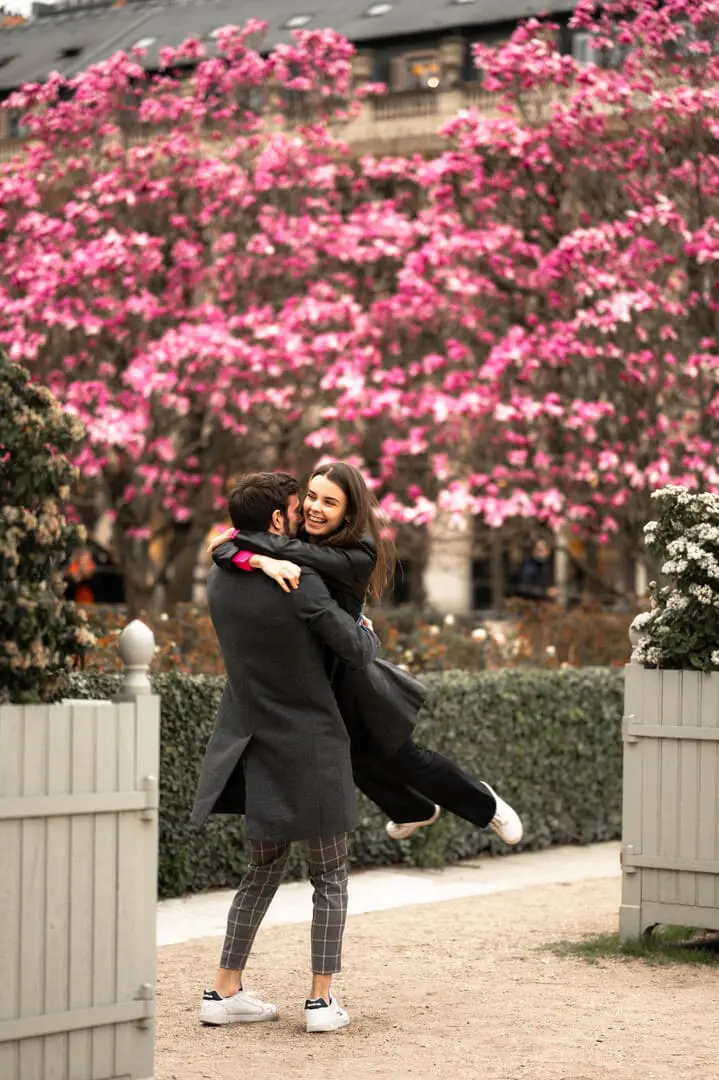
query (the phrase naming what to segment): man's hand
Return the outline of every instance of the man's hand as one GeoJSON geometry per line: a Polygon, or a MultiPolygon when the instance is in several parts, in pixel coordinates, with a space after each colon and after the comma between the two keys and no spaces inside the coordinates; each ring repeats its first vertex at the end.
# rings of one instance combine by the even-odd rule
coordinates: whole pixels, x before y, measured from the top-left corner
{"type": "Polygon", "coordinates": [[[361,625],[370,631],[374,633],[373,621],[363,614],[360,624],[361,625]]]}
{"type": "Polygon", "coordinates": [[[234,540],[235,532],[234,528],[228,528],[221,534],[212,539],[208,545],[206,554],[211,555],[213,551],[224,543],[234,540]]]}
{"type": "Polygon", "coordinates": [[[280,560],[265,556],[253,556],[250,565],[259,569],[269,577],[276,581],[287,594],[293,589],[297,589],[303,569],[296,564],[286,560],[280,560]]]}

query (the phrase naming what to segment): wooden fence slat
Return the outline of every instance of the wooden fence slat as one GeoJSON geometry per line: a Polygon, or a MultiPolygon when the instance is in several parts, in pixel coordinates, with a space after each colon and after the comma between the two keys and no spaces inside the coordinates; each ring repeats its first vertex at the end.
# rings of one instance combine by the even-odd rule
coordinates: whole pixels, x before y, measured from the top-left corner
{"type": "MultiPolygon", "coordinates": [[[[42,820],[22,821],[21,841],[20,960],[20,1013],[23,1017],[41,1014],[43,1010],[45,982],[44,928],[46,923],[46,856],[47,834],[46,823],[42,820]]],[[[23,777],[22,788],[24,795],[45,795],[47,786],[47,754],[48,706],[25,706],[22,773],[23,777]]],[[[42,1040],[27,1040],[20,1045],[20,1076],[42,1076],[44,1072],[44,1046],[42,1040]]]]}
{"type": "MultiPolygon", "coordinates": [[[[95,1007],[111,1004],[115,999],[116,938],[115,933],[117,876],[117,832],[115,815],[101,815],[94,818],[95,841],[94,858],[93,952],[93,1003],[95,1007]]],[[[102,714],[97,717],[95,727],[95,767],[94,790],[98,792],[110,792],[117,789],[117,732],[114,714],[106,720],[102,714]]],[[[115,1073],[115,1032],[113,1026],[106,1025],[92,1030],[92,1076],[100,1080],[115,1073]]]]}
{"type": "MultiPolygon", "coordinates": [[[[22,787],[23,709],[0,707],[0,798],[18,795],[22,787]]],[[[12,918],[0,919],[0,956],[2,960],[2,976],[0,980],[0,1022],[19,1016],[20,936],[12,918]]],[[[0,822],[0,845],[5,873],[0,876],[0,911],[15,913],[20,910],[21,866],[21,822],[0,822]]],[[[20,1080],[20,1055],[19,1044],[0,1044],[0,1076],[9,1080],[20,1080]]]]}
{"type": "MultiPolygon", "coordinates": [[[[663,729],[668,728],[678,734],[676,739],[663,739],[659,747],[660,770],[659,783],[659,853],[672,859],[678,856],[679,796],[680,765],[679,756],[679,740],[683,722],[682,707],[682,673],[678,671],[666,671],[662,673],[661,712],[661,724],[663,729]]],[[[661,901],[674,904],[678,899],[678,883],[677,874],[660,872],[658,878],[658,894],[661,901]]],[[[688,717],[690,724],[695,718],[688,717]]]]}
{"type": "MultiPolygon", "coordinates": [[[[45,985],[45,1012],[51,1014],[60,1013],[68,1009],[69,910],[71,867],[71,839],[70,822],[67,817],[56,817],[47,820],[46,884],[48,900],[45,933],[46,976],[45,985]]],[[[67,796],[71,785],[71,719],[67,709],[57,708],[49,710],[48,743],[47,796],[67,796]]],[[[65,1032],[45,1038],[45,1080],[66,1080],[67,1072],[68,1037],[65,1032]]]]}
{"type": "MultiPolygon", "coordinates": [[[[130,1000],[137,991],[137,957],[135,897],[138,889],[137,872],[139,838],[144,827],[136,815],[122,814],[118,820],[117,849],[117,866],[118,880],[122,885],[118,892],[116,934],[116,1001],[130,1000]]],[[[136,771],[135,703],[122,703],[117,705],[118,743],[118,789],[125,791],[138,786],[136,771]]],[[[137,1039],[137,1027],[124,1024],[117,1027],[115,1045],[115,1070],[118,1075],[131,1072],[133,1065],[133,1054],[137,1039]]]]}
{"type": "MultiPolygon", "coordinates": [[[[71,844],[73,868],[70,897],[69,973],[69,1009],[89,1008],[92,1004],[92,924],[94,877],[92,861],[94,852],[94,825],[92,817],[76,817],[71,820],[71,844]]],[[[74,793],[89,793],[93,790],[95,770],[94,710],[91,706],[74,704],[72,708],[71,782],[74,793]]],[[[71,1031],[68,1036],[68,1080],[85,1080],[92,1075],[91,1034],[88,1030],[71,1031]]]]}
{"type": "MultiPolygon", "coordinates": [[[[659,855],[660,829],[659,818],[660,808],[659,804],[660,754],[658,741],[654,739],[642,739],[642,832],[641,853],[647,855],[659,855]]],[[[642,669],[642,724],[657,725],[661,718],[661,693],[662,677],[653,672],[642,669]]],[[[642,902],[648,897],[654,900],[658,899],[658,873],[654,870],[645,870],[642,874],[642,902]]]]}

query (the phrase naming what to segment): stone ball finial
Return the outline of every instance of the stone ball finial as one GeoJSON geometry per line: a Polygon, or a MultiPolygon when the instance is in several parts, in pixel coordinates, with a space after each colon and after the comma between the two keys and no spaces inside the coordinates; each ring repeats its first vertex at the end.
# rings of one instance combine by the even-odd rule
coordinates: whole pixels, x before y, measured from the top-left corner
{"type": "Polygon", "coordinates": [[[156,642],[153,632],[145,623],[138,619],[134,619],[122,630],[119,640],[119,651],[124,664],[133,667],[149,667],[154,655],[156,642]]]}
{"type": "Polygon", "coordinates": [[[151,629],[142,621],[135,619],[128,624],[120,634],[119,651],[125,667],[121,686],[114,701],[131,701],[143,695],[151,693],[151,684],[148,672],[155,650],[155,638],[151,629]]]}

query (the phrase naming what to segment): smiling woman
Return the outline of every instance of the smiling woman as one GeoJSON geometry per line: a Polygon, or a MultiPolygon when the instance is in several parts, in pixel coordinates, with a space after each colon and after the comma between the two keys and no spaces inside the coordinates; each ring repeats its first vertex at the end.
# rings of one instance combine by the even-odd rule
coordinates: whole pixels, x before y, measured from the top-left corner
{"type": "Polygon", "coordinates": [[[347,506],[347,499],[341,488],[325,476],[317,475],[311,479],[304,501],[304,520],[306,532],[311,536],[321,536],[333,533],[341,528],[347,506]]]}
{"type": "Polygon", "coordinates": [[[378,599],[392,580],[395,557],[394,544],[382,533],[377,503],[360,472],[346,462],[331,462],[317,467],[310,479],[303,505],[306,533],[313,542],[334,547],[349,549],[359,546],[367,536],[371,536],[376,553],[376,561],[369,583],[369,593],[378,599]]]}

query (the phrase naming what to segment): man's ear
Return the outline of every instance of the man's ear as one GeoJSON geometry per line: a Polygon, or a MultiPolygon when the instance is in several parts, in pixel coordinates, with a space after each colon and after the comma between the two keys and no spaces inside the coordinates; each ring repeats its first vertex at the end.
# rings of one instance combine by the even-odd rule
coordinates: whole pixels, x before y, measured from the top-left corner
{"type": "Polygon", "coordinates": [[[272,526],[276,531],[281,533],[283,530],[283,518],[281,510],[277,509],[274,510],[272,515],[271,522],[272,526]]]}

